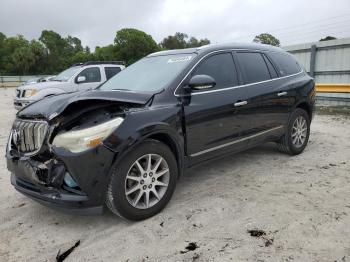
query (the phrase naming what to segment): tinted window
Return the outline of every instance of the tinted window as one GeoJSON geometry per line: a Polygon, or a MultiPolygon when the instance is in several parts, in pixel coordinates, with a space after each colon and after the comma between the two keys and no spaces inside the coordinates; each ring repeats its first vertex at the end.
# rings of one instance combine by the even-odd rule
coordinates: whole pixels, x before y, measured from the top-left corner
{"type": "Polygon", "coordinates": [[[195,71],[193,75],[208,75],[214,78],[216,82],[216,88],[220,88],[231,87],[237,85],[238,81],[237,80],[237,76],[232,56],[230,53],[224,53],[220,54],[214,55],[204,60],[198,67],[195,71]]]}
{"type": "Polygon", "coordinates": [[[301,71],[301,69],[297,62],[291,55],[287,54],[273,52],[269,52],[268,55],[276,65],[278,68],[279,73],[282,77],[283,76],[289,75],[297,73],[301,71]]]}
{"type": "Polygon", "coordinates": [[[246,84],[263,81],[266,80],[270,79],[270,75],[266,64],[261,54],[259,53],[255,53],[244,52],[240,53],[237,53],[237,58],[246,84]]]}
{"type": "Polygon", "coordinates": [[[85,76],[86,79],[87,80],[82,83],[99,82],[101,81],[101,77],[100,70],[98,67],[91,67],[93,68],[88,68],[83,70],[78,76],[85,76]]]}
{"type": "Polygon", "coordinates": [[[106,79],[108,80],[119,72],[121,71],[120,67],[105,67],[105,69],[106,79]]]}
{"type": "Polygon", "coordinates": [[[268,58],[264,55],[263,55],[267,66],[270,73],[271,78],[277,78],[278,76],[276,70],[275,71],[274,67],[268,58]]]}

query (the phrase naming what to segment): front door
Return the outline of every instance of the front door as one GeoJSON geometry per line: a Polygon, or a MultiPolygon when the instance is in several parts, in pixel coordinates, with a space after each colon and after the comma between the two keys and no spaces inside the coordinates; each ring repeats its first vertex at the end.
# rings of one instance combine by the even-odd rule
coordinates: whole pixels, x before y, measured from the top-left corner
{"type": "Polygon", "coordinates": [[[231,52],[222,52],[213,54],[203,59],[190,75],[189,79],[195,75],[208,75],[214,78],[216,82],[215,88],[197,91],[193,90],[190,96],[183,98],[183,105],[185,117],[187,149],[187,155],[196,160],[212,157],[232,150],[232,146],[239,140],[242,132],[249,127],[249,104],[246,104],[249,98],[244,89],[238,86],[238,76],[231,52]]]}
{"type": "Polygon", "coordinates": [[[77,88],[79,91],[86,90],[90,89],[95,88],[100,84],[102,83],[102,81],[101,72],[99,67],[90,67],[83,70],[76,76],[75,81],[77,88]],[[79,76],[84,76],[86,81],[77,83],[77,80],[79,76]]]}

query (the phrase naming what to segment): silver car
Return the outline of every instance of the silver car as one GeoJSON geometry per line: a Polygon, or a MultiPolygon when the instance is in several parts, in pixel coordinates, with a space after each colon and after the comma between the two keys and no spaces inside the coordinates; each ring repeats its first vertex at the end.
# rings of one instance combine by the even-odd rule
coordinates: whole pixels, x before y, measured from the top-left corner
{"type": "Polygon", "coordinates": [[[38,80],[42,78],[40,77],[33,77],[35,78],[31,78],[27,80],[26,81],[21,83],[21,85],[26,85],[30,84],[37,83],[40,81],[38,80]]]}
{"type": "Polygon", "coordinates": [[[98,62],[94,61],[90,62],[76,64],[57,75],[49,81],[29,84],[20,86],[16,89],[16,96],[14,100],[14,105],[17,110],[21,109],[25,106],[49,96],[73,92],[95,88],[106,81],[125,68],[122,62],[98,62]]]}

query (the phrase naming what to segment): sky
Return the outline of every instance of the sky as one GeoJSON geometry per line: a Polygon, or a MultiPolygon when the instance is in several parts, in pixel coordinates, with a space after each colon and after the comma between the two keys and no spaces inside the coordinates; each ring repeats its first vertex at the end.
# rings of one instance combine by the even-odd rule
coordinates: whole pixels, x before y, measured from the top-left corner
{"type": "Polygon", "coordinates": [[[180,32],[199,38],[208,38],[212,43],[235,42],[251,42],[255,35],[267,32],[272,34],[278,38],[283,46],[300,43],[317,41],[322,37],[329,35],[339,38],[350,37],[350,0],[226,0],[98,0],[0,0],[0,31],[8,36],[23,35],[28,39],[38,38],[44,29],[53,30],[65,37],[68,35],[75,36],[81,39],[83,44],[93,49],[97,46],[103,46],[113,43],[116,31],[125,28],[136,28],[149,34],[159,43],[164,37],[180,32]]]}

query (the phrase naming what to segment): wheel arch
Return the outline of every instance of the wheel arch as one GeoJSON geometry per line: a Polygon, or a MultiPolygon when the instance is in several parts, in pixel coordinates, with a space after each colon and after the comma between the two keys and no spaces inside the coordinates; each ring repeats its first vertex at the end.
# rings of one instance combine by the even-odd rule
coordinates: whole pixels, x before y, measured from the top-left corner
{"type": "Polygon", "coordinates": [[[181,147],[178,143],[175,138],[174,138],[169,134],[165,132],[156,132],[144,137],[142,140],[143,141],[147,139],[151,139],[159,141],[163,143],[168,146],[173,153],[177,161],[177,162],[179,177],[181,177],[183,173],[184,165],[184,156],[183,151],[181,147]]]}
{"type": "Polygon", "coordinates": [[[182,176],[184,169],[185,163],[183,146],[181,144],[181,138],[172,130],[168,130],[164,127],[159,129],[155,128],[150,132],[136,132],[128,137],[132,140],[125,140],[123,144],[118,148],[112,148],[108,143],[106,146],[115,152],[119,152],[115,154],[115,158],[113,161],[112,168],[120,162],[123,158],[126,155],[130,152],[137,146],[144,142],[146,140],[155,140],[163,143],[168,146],[171,151],[174,155],[176,159],[178,170],[178,177],[182,176]]]}
{"type": "Polygon", "coordinates": [[[310,119],[311,121],[313,113],[312,111],[312,107],[308,102],[304,101],[300,102],[299,104],[297,104],[295,108],[300,108],[306,111],[307,112],[310,119]]]}

